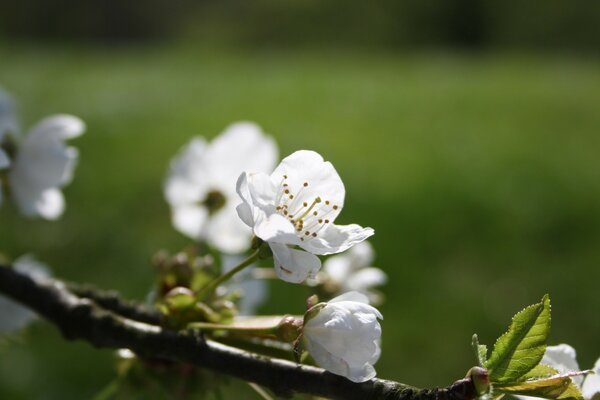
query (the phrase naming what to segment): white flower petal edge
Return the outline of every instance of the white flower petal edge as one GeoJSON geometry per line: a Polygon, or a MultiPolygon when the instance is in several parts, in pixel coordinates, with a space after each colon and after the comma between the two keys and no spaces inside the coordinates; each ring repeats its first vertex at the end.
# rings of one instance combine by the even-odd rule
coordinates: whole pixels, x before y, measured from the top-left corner
{"type": "Polygon", "coordinates": [[[385,284],[387,281],[387,276],[381,269],[370,266],[374,259],[374,250],[369,242],[365,241],[353,247],[345,253],[328,258],[323,264],[323,268],[326,278],[332,281],[342,292],[349,291],[358,291],[367,295],[372,303],[377,296],[376,293],[372,292],[372,288],[385,284]]]}
{"type": "Polygon", "coordinates": [[[19,128],[18,120],[14,102],[10,96],[4,91],[0,90],[0,144],[4,138],[5,134],[9,132],[14,133],[18,132],[19,128]]]}
{"type": "Polygon", "coordinates": [[[330,301],[319,311],[317,315],[307,321],[303,329],[304,341],[307,349],[318,365],[335,374],[343,376],[354,382],[361,383],[376,377],[376,372],[373,366],[377,361],[381,353],[380,343],[381,333],[381,327],[378,320],[383,318],[380,312],[369,304],[366,296],[357,292],[349,292],[330,301]]]}
{"type": "Polygon", "coordinates": [[[591,400],[595,396],[600,393],[600,357],[596,362],[593,369],[596,374],[591,374],[586,377],[581,388],[582,394],[585,400],[591,400]]]}
{"type": "MultiPolygon", "coordinates": [[[[540,364],[545,364],[554,368],[560,373],[565,373],[569,372],[580,371],[580,368],[576,359],[576,352],[574,348],[567,344],[561,344],[554,346],[548,346],[540,364]]],[[[585,400],[591,400],[596,394],[600,393],[600,360],[599,358],[593,368],[596,374],[590,374],[585,377],[577,376],[571,378],[575,384],[579,387],[585,400]]],[[[528,396],[514,396],[521,400],[528,400],[537,399],[536,397],[528,396]]]]}
{"type": "Polygon", "coordinates": [[[285,158],[270,176],[263,173],[243,173],[238,177],[237,192],[243,202],[236,207],[241,220],[253,229],[255,235],[268,243],[275,252],[280,251],[275,257],[275,267],[281,279],[295,283],[303,281],[314,274],[321,267],[316,267],[316,257],[300,256],[295,249],[292,256],[280,246],[273,247],[273,243],[289,246],[298,246],[312,255],[322,255],[338,253],[344,251],[374,234],[373,228],[364,228],[356,224],[341,226],[332,224],[343,208],[345,195],[344,185],[332,164],[323,160],[319,154],[313,151],[300,150],[285,158]],[[308,260],[310,265],[302,264],[308,260]]]}
{"type": "Polygon", "coordinates": [[[241,172],[245,170],[257,172],[269,172],[274,168],[278,153],[277,146],[272,138],[263,133],[258,125],[248,122],[238,122],[229,126],[209,144],[201,137],[193,138],[173,160],[164,187],[165,197],[172,210],[172,221],[175,228],[192,239],[205,241],[224,253],[238,253],[246,250],[249,246],[252,233],[238,217],[235,208],[235,182],[241,172]],[[219,202],[218,206],[210,207],[211,196],[219,202]]]}
{"type": "Polygon", "coordinates": [[[59,189],[71,182],[78,157],[78,152],[75,148],[66,146],[64,141],[81,135],[85,129],[85,124],[79,118],[68,115],[57,115],[45,119],[35,126],[19,145],[9,176],[11,191],[15,201],[22,213],[27,216],[39,216],[51,220],[57,219],[63,213],[65,206],[64,198],[59,189]]]}
{"type": "MultiPolygon", "coordinates": [[[[9,334],[24,327],[35,318],[35,314],[27,308],[7,298],[0,296],[0,334],[9,334]]],[[[28,254],[20,257],[13,262],[14,269],[20,273],[29,275],[35,278],[42,278],[50,276],[50,271],[48,267],[28,254]]]]}

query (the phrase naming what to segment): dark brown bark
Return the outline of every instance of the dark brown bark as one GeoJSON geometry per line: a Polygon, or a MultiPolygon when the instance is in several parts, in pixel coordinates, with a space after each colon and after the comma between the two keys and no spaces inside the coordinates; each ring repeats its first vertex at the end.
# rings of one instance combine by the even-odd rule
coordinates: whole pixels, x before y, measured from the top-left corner
{"type": "Polygon", "coordinates": [[[160,316],[156,311],[122,300],[117,293],[98,291],[92,288],[65,283],[55,279],[35,279],[18,273],[9,267],[0,265],[0,292],[27,306],[57,326],[67,340],[81,339],[97,347],[118,349],[127,348],[144,357],[190,364],[253,382],[268,388],[278,395],[285,396],[297,392],[335,399],[356,400],[376,399],[417,400],[472,400],[477,397],[472,379],[462,379],[445,388],[437,389],[418,389],[392,381],[377,379],[358,384],[318,368],[252,353],[209,340],[191,331],[178,332],[165,329],[159,326],[160,316]]]}

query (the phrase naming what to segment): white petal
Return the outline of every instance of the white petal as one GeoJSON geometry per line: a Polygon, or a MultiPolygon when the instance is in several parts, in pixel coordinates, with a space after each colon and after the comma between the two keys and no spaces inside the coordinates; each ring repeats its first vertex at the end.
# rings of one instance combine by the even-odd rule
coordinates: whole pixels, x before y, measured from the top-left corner
{"type": "Polygon", "coordinates": [[[16,110],[12,98],[4,91],[0,90],[0,143],[3,139],[4,135],[8,132],[17,133],[19,129],[16,110]]]}
{"type": "Polygon", "coordinates": [[[247,226],[252,228],[254,226],[254,222],[253,218],[252,209],[247,203],[240,203],[236,208],[236,209],[238,216],[247,226]]]}
{"type": "Polygon", "coordinates": [[[10,194],[22,214],[29,217],[33,217],[38,215],[36,207],[36,203],[41,195],[41,190],[31,184],[26,178],[20,179],[20,175],[16,174],[14,168],[9,172],[10,186],[10,194]]]}
{"type": "Polygon", "coordinates": [[[272,138],[265,135],[257,124],[249,122],[238,122],[227,127],[224,132],[215,138],[209,146],[206,155],[206,162],[211,168],[210,180],[212,184],[228,192],[232,192],[237,178],[243,171],[270,173],[274,167],[278,156],[277,146],[272,138]]]}
{"type": "Polygon", "coordinates": [[[566,343],[554,346],[548,346],[541,362],[542,363],[549,365],[553,367],[562,373],[575,371],[579,371],[579,367],[576,358],[576,352],[574,348],[566,343]]]}
{"type": "Polygon", "coordinates": [[[46,278],[51,275],[49,267],[45,264],[39,261],[33,256],[29,254],[26,254],[21,256],[14,260],[13,267],[18,273],[25,274],[33,278],[46,278]]]}
{"type": "Polygon", "coordinates": [[[300,283],[304,281],[309,277],[313,277],[317,273],[321,266],[319,258],[309,253],[300,250],[292,249],[283,244],[268,242],[273,254],[274,262],[275,266],[275,270],[279,278],[287,282],[296,283],[300,283]]]}
{"type": "Polygon", "coordinates": [[[378,312],[366,304],[344,300],[350,298],[360,299],[360,295],[348,294],[341,297],[340,301],[329,302],[317,315],[305,324],[304,331],[307,348],[317,363],[331,372],[344,376],[356,382],[360,382],[373,378],[375,373],[372,363],[378,360],[380,353],[380,344],[381,328],[377,319],[378,315],[370,311],[378,312]]]}
{"type": "Polygon", "coordinates": [[[172,205],[176,205],[189,204],[199,202],[204,199],[209,189],[207,185],[207,171],[204,161],[204,155],[207,145],[203,138],[197,137],[191,140],[185,147],[181,149],[171,162],[168,176],[165,182],[164,190],[167,201],[172,205]]]}
{"type": "Polygon", "coordinates": [[[369,267],[374,262],[375,254],[372,246],[368,241],[363,241],[352,247],[349,252],[353,260],[353,265],[354,269],[369,267]]]}
{"type": "Polygon", "coordinates": [[[235,208],[232,207],[229,199],[227,199],[226,204],[219,210],[209,217],[205,236],[208,242],[222,252],[229,253],[239,253],[248,249],[251,243],[252,230],[241,221],[238,216],[235,208]]]}
{"type": "Polygon", "coordinates": [[[334,374],[349,377],[350,373],[350,367],[344,360],[339,357],[334,355],[316,340],[312,340],[308,335],[305,335],[306,340],[305,341],[306,348],[317,364],[319,366],[334,374]]]}
{"type": "Polygon", "coordinates": [[[349,374],[348,379],[354,382],[359,383],[365,382],[372,379],[376,377],[376,372],[373,366],[369,363],[365,363],[362,367],[358,368],[351,368],[349,374]]]}
{"type": "Polygon", "coordinates": [[[335,225],[331,224],[318,233],[318,237],[312,239],[304,242],[300,246],[306,250],[314,254],[321,255],[333,254],[342,252],[355,245],[363,241],[374,234],[373,228],[364,228],[356,224],[346,225],[335,225]]]}
{"type": "Polygon", "coordinates": [[[584,381],[581,389],[583,397],[587,400],[591,400],[596,394],[600,393],[600,359],[598,359],[595,364],[593,369],[596,374],[591,374],[586,377],[584,381]]]}
{"type": "Polygon", "coordinates": [[[62,140],[71,139],[79,136],[83,134],[85,130],[85,125],[83,121],[77,117],[65,114],[61,114],[45,118],[36,125],[30,132],[28,136],[32,139],[37,140],[50,140],[55,141],[59,139],[62,140]]]}
{"type": "Polygon", "coordinates": [[[300,205],[304,202],[311,204],[319,197],[322,201],[313,210],[322,216],[327,212],[327,219],[334,221],[344,205],[345,188],[336,170],[330,162],[325,162],[319,154],[313,151],[300,150],[283,159],[279,165],[271,175],[272,181],[279,186],[285,179],[286,187],[294,197],[293,203],[300,205]]]}
{"type": "Polygon", "coordinates": [[[10,180],[11,194],[17,206],[23,215],[30,217],[40,216],[46,219],[53,220],[57,219],[64,212],[65,206],[64,198],[59,189],[41,189],[26,179],[15,179],[16,175],[12,173],[14,169],[11,171],[10,180]]]}
{"type": "Polygon", "coordinates": [[[276,213],[266,216],[267,215],[259,216],[260,218],[255,222],[254,231],[255,235],[265,241],[277,243],[290,244],[299,244],[300,240],[292,223],[281,215],[276,213]]]}
{"type": "Polygon", "coordinates": [[[382,285],[386,283],[387,279],[387,275],[379,268],[372,267],[362,269],[356,272],[349,277],[344,286],[349,288],[351,290],[355,290],[365,292],[374,287],[382,285]]]}
{"type": "Polygon", "coordinates": [[[197,203],[201,202],[206,196],[206,188],[202,185],[195,184],[189,180],[174,176],[170,176],[167,180],[164,187],[165,197],[169,204],[174,206],[197,203]]]}
{"type": "MultiPolygon", "coordinates": [[[[548,346],[545,353],[541,363],[549,365],[553,367],[561,373],[571,372],[580,370],[579,366],[576,359],[576,352],[574,348],[566,343],[554,346],[548,346]]],[[[577,384],[580,385],[583,377],[577,376],[571,379],[577,384]]]]}
{"type": "Polygon", "coordinates": [[[339,284],[345,284],[350,277],[353,271],[352,268],[353,261],[351,255],[346,252],[346,253],[330,257],[323,263],[323,269],[328,275],[332,279],[339,284]]]}
{"type": "Polygon", "coordinates": [[[172,211],[172,222],[176,229],[185,235],[195,240],[203,239],[205,226],[208,216],[208,210],[204,207],[189,205],[185,205],[183,206],[174,207],[172,211]]]}
{"type": "Polygon", "coordinates": [[[327,303],[333,303],[347,301],[351,301],[360,303],[369,304],[368,297],[365,295],[359,292],[355,291],[351,291],[343,294],[334,298],[328,301],[330,302],[327,303]]]}
{"type": "Polygon", "coordinates": [[[42,192],[37,200],[35,205],[37,213],[43,218],[50,220],[55,220],[59,218],[63,213],[65,208],[65,202],[64,197],[62,193],[59,189],[47,189],[42,192]]]}
{"type": "Polygon", "coordinates": [[[274,212],[275,205],[275,201],[277,193],[276,186],[272,183],[271,179],[267,174],[261,173],[251,173],[247,174],[248,190],[252,199],[252,204],[268,212],[274,212]]]}
{"type": "Polygon", "coordinates": [[[249,183],[248,185],[249,174],[243,171],[239,176],[236,183],[236,191],[244,203],[253,206],[253,202],[252,197],[249,190],[249,183]]]}
{"type": "MultiPolygon", "coordinates": [[[[7,154],[1,149],[0,150],[0,169],[6,168],[6,167],[10,166],[10,160],[7,154]]],[[[1,139],[0,137],[0,141],[1,143],[1,139]]]]}
{"type": "Polygon", "coordinates": [[[72,126],[84,123],[74,117],[57,117],[44,120],[25,137],[18,147],[11,173],[11,181],[18,180],[26,180],[38,190],[48,189],[54,187],[61,187],[72,181],[73,173],[79,155],[77,149],[65,146],[64,139],[78,130],[77,126],[72,126]]]}

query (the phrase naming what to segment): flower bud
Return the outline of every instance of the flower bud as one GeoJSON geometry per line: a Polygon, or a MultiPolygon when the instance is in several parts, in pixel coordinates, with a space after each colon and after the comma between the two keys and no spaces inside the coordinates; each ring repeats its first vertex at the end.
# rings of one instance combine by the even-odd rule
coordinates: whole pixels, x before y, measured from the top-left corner
{"type": "Polygon", "coordinates": [[[490,383],[488,370],[484,368],[480,367],[474,367],[469,370],[467,374],[467,378],[469,378],[473,381],[477,394],[480,396],[488,392],[490,387],[490,383]]]}
{"type": "Polygon", "coordinates": [[[277,326],[277,330],[276,332],[277,338],[285,342],[294,342],[300,335],[302,331],[303,323],[303,318],[289,315],[285,315],[277,326]]]}
{"type": "Polygon", "coordinates": [[[374,366],[380,355],[380,345],[381,327],[378,320],[383,318],[380,312],[369,304],[366,296],[356,292],[349,292],[326,303],[319,303],[311,308],[305,315],[304,319],[303,336],[306,348],[318,365],[335,374],[344,376],[354,382],[364,382],[373,378],[376,374],[374,366]]]}

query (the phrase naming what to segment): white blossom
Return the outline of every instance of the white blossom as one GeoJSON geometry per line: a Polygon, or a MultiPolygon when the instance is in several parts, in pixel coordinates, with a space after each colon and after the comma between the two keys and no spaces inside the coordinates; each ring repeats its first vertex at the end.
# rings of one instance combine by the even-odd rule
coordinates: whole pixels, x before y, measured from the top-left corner
{"type": "MultiPolygon", "coordinates": [[[[13,103],[11,98],[4,92],[0,90],[0,170],[10,167],[11,162],[9,156],[2,147],[4,141],[8,133],[12,133],[16,132],[18,126],[13,103]]],[[[2,202],[2,177],[0,177],[0,206],[2,202]]]]}
{"type": "MultiPolygon", "coordinates": [[[[576,358],[576,352],[574,348],[567,344],[561,344],[554,346],[548,346],[544,355],[540,363],[554,368],[560,373],[566,373],[580,371],[580,368],[576,358]]],[[[600,395],[600,357],[596,362],[593,368],[594,374],[590,374],[585,377],[581,376],[575,376],[571,378],[575,384],[579,387],[585,400],[590,400],[596,395],[600,395]]],[[[530,396],[515,396],[522,400],[532,400],[538,398],[530,396]]]]}
{"type": "Polygon", "coordinates": [[[357,291],[368,296],[370,302],[374,303],[380,296],[372,290],[374,287],[384,285],[387,280],[387,276],[381,269],[371,266],[374,259],[374,252],[370,242],[364,241],[353,247],[343,254],[336,255],[329,258],[323,263],[324,281],[334,286],[337,292],[342,293],[350,291],[357,291]]]}
{"type": "Polygon", "coordinates": [[[69,115],[55,115],[44,119],[35,126],[17,145],[16,155],[9,172],[9,180],[10,190],[14,200],[21,212],[27,216],[38,216],[51,220],[57,219],[63,213],[65,206],[64,198],[60,189],[71,182],[78,157],[78,152],[76,148],[65,145],[64,141],[80,136],[85,131],[85,125],[79,118],[69,115]]]}
{"type": "Polygon", "coordinates": [[[303,337],[306,348],[318,365],[335,374],[344,376],[354,382],[362,382],[372,379],[377,375],[373,366],[379,358],[381,351],[380,347],[381,327],[378,320],[383,318],[380,312],[369,304],[366,296],[357,292],[350,292],[330,300],[317,314],[306,322],[303,328],[303,337]]]}
{"type": "Polygon", "coordinates": [[[313,151],[300,150],[294,153],[284,159],[270,176],[264,173],[245,172],[238,178],[237,191],[243,201],[237,208],[240,217],[253,231],[256,236],[268,243],[273,253],[276,273],[281,279],[289,282],[298,283],[315,276],[322,264],[317,256],[338,253],[344,251],[374,234],[373,229],[355,225],[334,225],[334,221],[344,206],[345,188],[336,170],[330,162],[325,162],[319,154],[313,151]],[[299,245],[303,250],[291,248],[299,245]]]}
{"type": "MultiPolygon", "coordinates": [[[[24,327],[34,319],[36,314],[31,311],[27,308],[1,295],[0,296],[0,334],[9,334],[24,327]]],[[[13,262],[13,268],[19,273],[28,275],[34,278],[44,278],[50,276],[49,268],[45,265],[29,255],[25,255],[20,257],[13,262]]]]}
{"type": "Polygon", "coordinates": [[[272,171],[278,156],[277,146],[272,138],[264,134],[258,125],[248,122],[238,122],[227,127],[223,133],[208,144],[202,136],[195,138],[173,159],[164,189],[166,198],[172,209],[172,222],[176,229],[192,239],[205,241],[219,250],[228,253],[238,253],[247,249],[250,245],[251,233],[237,216],[235,209],[236,202],[235,183],[237,178],[242,171],[268,172],[272,171]]]}

